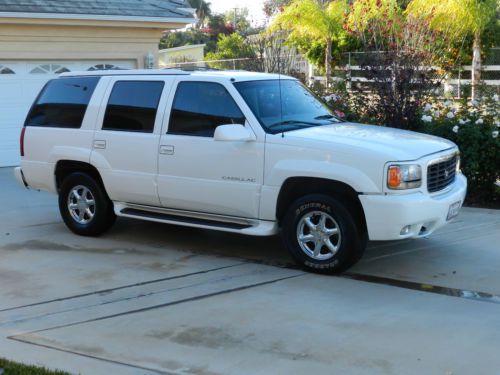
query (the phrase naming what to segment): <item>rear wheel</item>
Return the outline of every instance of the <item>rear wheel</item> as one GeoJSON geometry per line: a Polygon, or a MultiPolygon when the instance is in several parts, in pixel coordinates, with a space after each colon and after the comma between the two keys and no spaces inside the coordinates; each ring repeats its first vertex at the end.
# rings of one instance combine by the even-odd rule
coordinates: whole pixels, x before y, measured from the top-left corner
{"type": "Polygon", "coordinates": [[[113,224],[116,218],[114,213],[113,204],[108,197],[102,186],[90,176],[81,172],[71,174],[65,178],[61,186],[59,197],[59,207],[61,215],[65,223],[70,230],[77,234],[85,236],[97,236],[108,230],[113,224]]]}
{"type": "Polygon", "coordinates": [[[365,249],[367,241],[367,236],[365,230],[359,228],[353,215],[350,211],[349,206],[334,198],[326,195],[315,194],[306,196],[291,204],[283,221],[282,234],[285,244],[291,255],[298,264],[309,271],[325,273],[339,273],[350,267],[360,259],[365,249]]]}

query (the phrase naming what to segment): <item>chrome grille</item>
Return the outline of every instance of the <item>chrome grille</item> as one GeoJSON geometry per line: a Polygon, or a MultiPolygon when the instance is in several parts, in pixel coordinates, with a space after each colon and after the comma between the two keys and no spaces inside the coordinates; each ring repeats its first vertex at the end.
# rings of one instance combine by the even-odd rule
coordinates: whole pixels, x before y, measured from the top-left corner
{"type": "Polygon", "coordinates": [[[438,161],[433,162],[428,166],[427,175],[427,188],[430,193],[436,192],[440,191],[444,189],[455,181],[457,160],[458,156],[456,154],[446,159],[438,159],[438,161]]]}

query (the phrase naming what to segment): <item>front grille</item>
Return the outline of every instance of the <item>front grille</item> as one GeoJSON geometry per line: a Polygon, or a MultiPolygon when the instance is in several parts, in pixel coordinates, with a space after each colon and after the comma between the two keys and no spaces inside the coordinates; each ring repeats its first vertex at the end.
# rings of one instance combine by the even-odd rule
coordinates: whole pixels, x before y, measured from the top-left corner
{"type": "Polygon", "coordinates": [[[456,169],[458,155],[455,155],[451,157],[444,160],[440,160],[433,162],[428,166],[427,175],[427,184],[428,192],[432,193],[440,191],[444,189],[455,181],[456,169]]]}

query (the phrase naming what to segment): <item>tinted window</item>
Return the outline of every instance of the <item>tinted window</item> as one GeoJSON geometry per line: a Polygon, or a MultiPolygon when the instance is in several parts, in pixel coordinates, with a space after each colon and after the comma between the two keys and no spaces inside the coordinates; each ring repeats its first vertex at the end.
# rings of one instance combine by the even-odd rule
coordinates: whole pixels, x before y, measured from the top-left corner
{"type": "Polygon", "coordinates": [[[63,78],[49,81],[38,97],[29,114],[26,121],[26,126],[60,127],[65,128],[80,128],[89,102],[99,79],[98,77],[80,77],[78,78],[63,78]]]}
{"type": "Polygon", "coordinates": [[[220,125],[231,124],[244,124],[245,120],[244,116],[227,90],[221,85],[216,83],[202,82],[181,82],[178,87],[172,110],[168,133],[175,134],[210,137],[213,136],[216,128],[220,125]]]}
{"type": "Polygon", "coordinates": [[[241,82],[235,83],[234,85],[266,131],[270,133],[275,133],[309,127],[328,125],[339,122],[327,107],[309,90],[298,81],[285,79],[286,80],[264,80],[241,82]]]}
{"type": "Polygon", "coordinates": [[[111,93],[107,107],[103,124],[103,130],[131,131],[136,132],[153,132],[155,120],[160,99],[164,86],[164,82],[152,81],[121,81],[116,82],[111,93]]]}

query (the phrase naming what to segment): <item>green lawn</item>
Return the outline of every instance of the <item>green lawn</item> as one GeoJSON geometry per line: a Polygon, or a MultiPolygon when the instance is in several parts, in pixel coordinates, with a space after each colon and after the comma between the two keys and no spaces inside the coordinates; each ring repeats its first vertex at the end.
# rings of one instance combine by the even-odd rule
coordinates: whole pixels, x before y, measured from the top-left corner
{"type": "Polygon", "coordinates": [[[0,358],[0,375],[70,375],[69,373],[61,371],[51,371],[44,368],[33,366],[25,365],[13,362],[0,358]]]}

